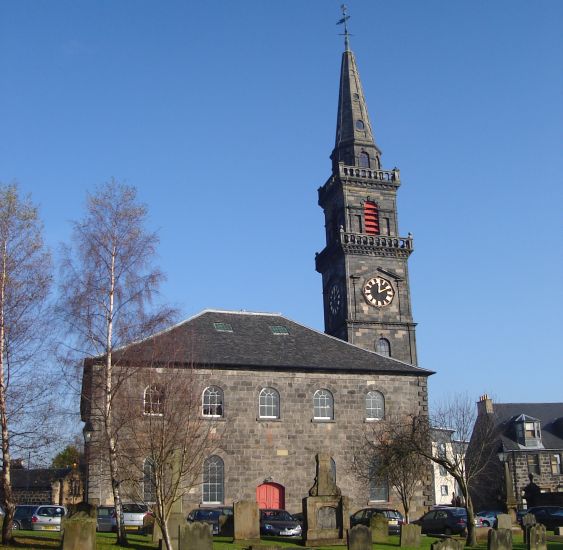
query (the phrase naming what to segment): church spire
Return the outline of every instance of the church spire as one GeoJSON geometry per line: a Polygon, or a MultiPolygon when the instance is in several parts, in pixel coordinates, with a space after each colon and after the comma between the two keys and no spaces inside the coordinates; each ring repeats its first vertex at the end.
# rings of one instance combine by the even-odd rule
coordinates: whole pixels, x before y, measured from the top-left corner
{"type": "Polygon", "coordinates": [[[349,17],[346,13],[346,6],[342,5],[343,17],[337,24],[344,24],[345,50],[342,55],[336,136],[335,147],[331,156],[335,170],[339,162],[352,166],[372,167],[376,169],[380,168],[380,152],[375,144],[366,102],[355,57],[349,46],[349,35],[347,25],[349,17]]]}

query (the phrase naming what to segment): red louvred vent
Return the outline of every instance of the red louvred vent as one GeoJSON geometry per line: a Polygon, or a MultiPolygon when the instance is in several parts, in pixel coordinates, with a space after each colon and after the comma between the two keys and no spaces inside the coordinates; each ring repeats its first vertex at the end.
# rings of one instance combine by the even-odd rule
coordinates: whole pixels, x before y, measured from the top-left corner
{"type": "Polygon", "coordinates": [[[380,234],[379,219],[377,204],[371,201],[366,201],[364,205],[364,212],[365,232],[368,234],[376,235],[380,234]]]}

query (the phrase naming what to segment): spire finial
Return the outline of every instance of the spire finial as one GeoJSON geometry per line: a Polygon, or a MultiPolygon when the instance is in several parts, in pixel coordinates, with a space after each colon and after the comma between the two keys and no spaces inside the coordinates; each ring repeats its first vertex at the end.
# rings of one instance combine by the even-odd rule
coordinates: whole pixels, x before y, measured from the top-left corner
{"type": "Polygon", "coordinates": [[[345,38],[345,51],[349,51],[349,38],[350,34],[348,33],[347,24],[347,20],[351,18],[350,17],[347,13],[347,7],[345,4],[341,4],[341,9],[343,17],[337,22],[337,25],[344,24],[344,31],[343,35],[345,38]]]}

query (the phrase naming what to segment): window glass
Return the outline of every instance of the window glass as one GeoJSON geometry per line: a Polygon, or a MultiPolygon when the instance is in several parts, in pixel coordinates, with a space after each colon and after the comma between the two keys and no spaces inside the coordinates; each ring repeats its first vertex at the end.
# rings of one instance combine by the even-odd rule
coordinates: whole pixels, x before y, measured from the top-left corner
{"type": "Polygon", "coordinates": [[[202,398],[202,415],[208,417],[223,417],[223,392],[220,387],[210,386],[204,390],[202,398]]]}
{"type": "Polygon", "coordinates": [[[155,472],[154,463],[151,459],[147,458],[144,463],[143,470],[143,500],[148,503],[152,503],[156,502],[156,487],[155,472]]]}
{"type": "Polygon", "coordinates": [[[364,168],[368,168],[370,167],[369,154],[365,152],[361,152],[359,156],[359,166],[364,168]]]}
{"type": "Polygon", "coordinates": [[[204,462],[203,479],[203,492],[202,499],[203,503],[222,503],[224,498],[224,464],[222,459],[217,456],[212,456],[204,462]]]}
{"type": "Polygon", "coordinates": [[[333,401],[333,397],[330,391],[325,389],[321,389],[316,391],[313,397],[314,413],[314,419],[332,420],[334,417],[333,401]]]}
{"type": "Polygon", "coordinates": [[[551,456],[551,470],[552,474],[560,474],[562,473],[561,466],[561,455],[559,454],[555,454],[551,456]]]}
{"type": "Polygon", "coordinates": [[[390,341],[384,338],[380,338],[377,342],[376,347],[376,352],[381,355],[388,357],[390,357],[391,356],[390,341]]]}
{"type": "Polygon", "coordinates": [[[164,411],[164,392],[161,386],[155,385],[150,385],[145,389],[144,396],[144,413],[150,415],[162,415],[164,411]]]}
{"type": "Polygon", "coordinates": [[[535,454],[528,454],[527,459],[528,473],[536,474],[540,474],[539,455],[535,454]]]}
{"type": "Polygon", "coordinates": [[[443,496],[447,496],[448,494],[448,486],[446,485],[441,485],[441,495],[443,496]]]}
{"type": "Polygon", "coordinates": [[[378,473],[378,462],[375,458],[372,464],[370,475],[369,492],[369,501],[388,501],[389,497],[389,489],[387,480],[381,477],[378,473]]]}
{"type": "Polygon", "coordinates": [[[276,419],[280,417],[280,402],[279,393],[273,388],[263,388],[259,395],[259,418],[269,418],[276,419]]]}
{"type": "Polygon", "coordinates": [[[382,394],[378,391],[369,391],[366,396],[366,419],[383,419],[385,415],[385,411],[384,398],[382,394]]]}

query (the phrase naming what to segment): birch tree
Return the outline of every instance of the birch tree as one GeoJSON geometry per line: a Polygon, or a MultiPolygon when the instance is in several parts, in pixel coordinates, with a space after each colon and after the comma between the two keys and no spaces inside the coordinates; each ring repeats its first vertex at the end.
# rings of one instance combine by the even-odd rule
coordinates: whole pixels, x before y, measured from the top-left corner
{"type": "Polygon", "coordinates": [[[45,436],[49,431],[48,379],[38,383],[38,373],[46,370],[35,370],[34,360],[44,348],[47,317],[47,299],[52,280],[50,256],[44,245],[42,237],[42,226],[36,210],[29,197],[20,197],[17,185],[0,185],[0,417],[2,456],[2,503],[5,513],[2,529],[2,544],[9,544],[15,505],[11,485],[11,461],[14,452],[23,452],[48,442],[45,436]]]}
{"type": "Polygon", "coordinates": [[[152,305],[164,276],[154,265],[158,236],[146,230],[147,208],[137,200],[136,189],[112,180],[88,195],[84,218],[74,222],[71,245],[63,248],[63,261],[61,271],[61,313],[76,340],[68,343],[70,349],[89,358],[101,368],[98,386],[93,393],[100,398],[102,404],[96,411],[101,430],[100,442],[105,448],[109,465],[109,474],[116,512],[118,545],[127,545],[127,538],[123,522],[119,438],[122,423],[114,421],[113,403],[122,385],[134,372],[134,368],[116,368],[127,361],[123,354],[114,362],[114,351],[121,346],[150,334],[170,321],[172,310],[152,305]]]}

